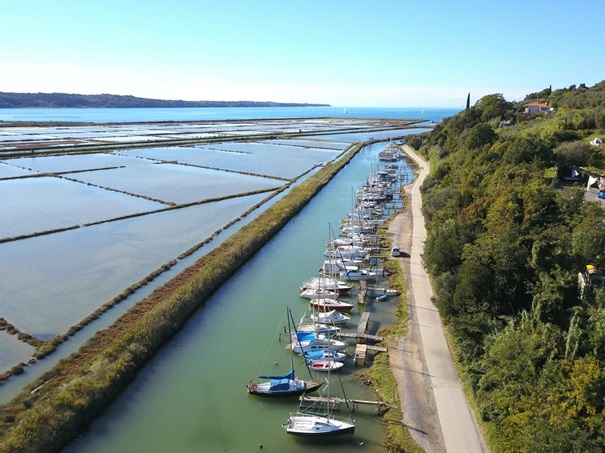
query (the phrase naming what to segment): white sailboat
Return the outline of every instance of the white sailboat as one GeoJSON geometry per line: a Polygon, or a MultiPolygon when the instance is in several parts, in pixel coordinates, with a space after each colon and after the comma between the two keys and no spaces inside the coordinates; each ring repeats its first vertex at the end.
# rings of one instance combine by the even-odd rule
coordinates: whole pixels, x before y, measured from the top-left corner
{"type": "Polygon", "coordinates": [[[325,372],[329,372],[338,370],[344,366],[343,362],[327,359],[313,359],[308,361],[308,364],[311,370],[316,371],[325,372]]]}
{"type": "Polygon", "coordinates": [[[340,279],[347,281],[360,281],[364,280],[367,281],[372,280],[376,280],[376,273],[363,269],[348,269],[340,273],[340,279]]]}
{"type": "MultiPolygon", "coordinates": [[[[306,409],[302,409],[300,405],[298,412],[290,415],[287,421],[282,426],[288,434],[302,437],[319,438],[349,434],[353,434],[355,430],[355,421],[352,417],[348,402],[345,395],[345,401],[348,413],[348,417],[335,417],[333,413],[334,405],[329,396],[330,373],[328,376],[326,388],[327,390],[327,395],[325,399],[321,400],[317,403],[317,407],[313,407],[306,409]]],[[[339,375],[339,380],[344,396],[344,389],[339,375]]]]}
{"type": "Polygon", "coordinates": [[[292,351],[298,354],[304,354],[304,352],[309,352],[321,350],[342,351],[347,348],[348,344],[342,341],[336,340],[331,338],[321,337],[313,332],[297,332],[292,340],[291,347],[292,351]]]}
{"type": "Polygon", "coordinates": [[[313,321],[317,323],[321,323],[339,325],[344,324],[352,318],[350,316],[335,310],[331,310],[333,311],[312,313],[310,316],[313,321]]]}

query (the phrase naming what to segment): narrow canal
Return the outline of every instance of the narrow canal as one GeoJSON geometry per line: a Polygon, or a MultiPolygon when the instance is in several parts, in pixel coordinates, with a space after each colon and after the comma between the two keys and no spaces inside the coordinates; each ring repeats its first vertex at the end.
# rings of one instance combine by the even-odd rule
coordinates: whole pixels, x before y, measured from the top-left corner
{"type": "MultiPolygon", "coordinates": [[[[283,329],[286,307],[290,307],[296,320],[304,314],[308,306],[299,296],[300,282],[316,275],[323,261],[323,252],[329,239],[329,227],[338,232],[339,223],[353,208],[353,194],[377,167],[377,153],[385,147],[383,142],[366,147],[270,242],[224,285],[140,373],[138,377],[106,411],[66,448],[66,452],[247,452],[259,450],[277,452],[377,450],[383,439],[382,422],[374,407],[358,407],[354,414],[356,430],[353,436],[327,443],[302,441],[287,434],[280,426],[297,407],[297,400],[267,400],[248,396],[245,384],[270,365],[275,367],[275,373],[289,370],[289,354],[283,342],[276,341],[283,329]]],[[[353,330],[363,310],[371,311],[370,328],[374,330],[395,322],[395,302],[370,302],[366,307],[355,307],[348,328],[353,330]]],[[[347,398],[376,399],[371,389],[354,381],[355,366],[351,357],[341,372],[347,398]]],[[[332,376],[331,394],[341,395],[340,383],[332,376]]],[[[400,160],[400,171],[411,178],[412,171],[400,160]]],[[[321,380],[328,375],[317,373],[314,378],[321,380]]],[[[353,354],[354,345],[347,350],[353,354]]]]}

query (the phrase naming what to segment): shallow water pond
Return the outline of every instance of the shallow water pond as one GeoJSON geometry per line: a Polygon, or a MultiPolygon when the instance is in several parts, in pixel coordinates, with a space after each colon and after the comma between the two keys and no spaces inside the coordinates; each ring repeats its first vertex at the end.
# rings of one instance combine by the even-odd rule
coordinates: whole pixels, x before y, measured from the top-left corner
{"type": "MultiPolygon", "coordinates": [[[[394,130],[387,130],[367,132],[356,132],[340,134],[334,134],[322,135],[321,138],[327,140],[332,140],[347,141],[351,143],[354,143],[366,141],[374,139],[381,139],[395,137],[412,134],[418,134],[429,131],[429,129],[422,129],[418,128],[416,129],[394,130]]],[[[311,139],[314,137],[304,137],[303,138],[311,139]]]]}
{"type": "Polygon", "coordinates": [[[263,199],[265,195],[260,194],[178,209],[53,234],[0,244],[0,301],[0,315],[23,331],[43,339],[54,337],[80,321],[104,303],[192,246],[198,243],[263,199]]]}
{"type": "Polygon", "coordinates": [[[219,143],[221,144],[191,147],[157,148],[127,151],[128,155],[150,158],[166,161],[175,160],[180,163],[193,165],[288,179],[294,178],[322,162],[330,161],[340,154],[340,150],[302,148],[256,143],[244,143],[233,146],[229,144],[219,143]]]}
{"type": "Polygon", "coordinates": [[[41,177],[0,181],[0,212],[11,214],[0,216],[0,238],[8,238],[81,225],[166,208],[164,204],[154,202],[55,177],[41,177]]]}
{"type": "Polygon", "coordinates": [[[25,176],[34,174],[34,172],[24,169],[12,166],[0,161],[0,179],[7,178],[11,178],[25,176]]]}
{"type": "MultiPolygon", "coordinates": [[[[16,335],[11,335],[5,331],[0,331],[0,370],[6,370],[22,362],[26,362],[35,354],[35,348],[17,339],[16,335]]],[[[2,300],[0,298],[0,305],[2,304],[2,300]]]]}
{"type": "Polygon", "coordinates": [[[8,165],[42,173],[60,173],[74,171],[126,166],[137,166],[147,164],[151,164],[151,162],[126,156],[104,153],[97,153],[93,154],[82,154],[65,156],[46,156],[22,158],[12,159],[3,161],[8,165]]]}
{"type": "Polygon", "coordinates": [[[266,143],[289,146],[308,148],[317,148],[322,149],[322,148],[342,151],[349,147],[350,143],[343,142],[327,141],[318,139],[312,140],[293,140],[277,139],[260,143],[266,143]]]}
{"type": "Polygon", "coordinates": [[[180,204],[246,193],[251,191],[272,189],[282,185],[280,181],[253,176],[181,165],[167,163],[150,165],[134,168],[130,167],[79,173],[71,176],[80,181],[93,184],[136,195],[148,197],[166,203],[180,204]]]}

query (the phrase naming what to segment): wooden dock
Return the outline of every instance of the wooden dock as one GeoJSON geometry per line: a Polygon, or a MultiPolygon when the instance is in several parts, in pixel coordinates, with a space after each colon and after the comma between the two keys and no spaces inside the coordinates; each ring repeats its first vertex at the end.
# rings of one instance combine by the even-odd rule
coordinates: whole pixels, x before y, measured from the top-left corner
{"type": "Polygon", "coordinates": [[[350,399],[346,400],[339,397],[328,397],[330,398],[323,397],[301,395],[300,400],[302,409],[310,409],[317,405],[321,405],[324,409],[327,405],[332,410],[340,410],[342,404],[348,403],[354,411],[358,405],[371,405],[376,406],[378,411],[382,411],[386,408],[395,408],[398,406],[391,405],[381,401],[350,399]]]}
{"type": "Polygon", "coordinates": [[[367,345],[365,344],[358,344],[356,345],[355,354],[355,361],[356,365],[364,365],[366,364],[367,352],[367,345]]]}
{"type": "Polygon", "coordinates": [[[364,342],[362,341],[367,341],[378,342],[382,341],[384,337],[375,335],[368,334],[364,334],[360,335],[356,333],[345,332],[341,332],[340,331],[339,336],[343,338],[352,338],[364,342]]]}
{"type": "Polygon", "coordinates": [[[340,335],[343,338],[353,338],[359,341],[364,342],[370,341],[373,342],[378,342],[383,340],[383,337],[375,335],[367,334],[367,330],[368,326],[370,313],[368,312],[363,312],[359,321],[357,329],[355,333],[341,332],[340,335]]]}
{"type": "Polygon", "coordinates": [[[368,312],[363,312],[361,315],[360,322],[359,320],[357,331],[357,336],[363,336],[367,332],[367,328],[369,320],[370,313],[368,312]]]}
{"type": "Polygon", "coordinates": [[[382,352],[388,352],[388,348],[384,347],[370,345],[364,344],[357,344],[355,351],[355,363],[358,365],[366,365],[367,361],[368,352],[375,352],[373,353],[382,352]]]}
{"type": "Polygon", "coordinates": [[[358,292],[358,304],[363,305],[365,304],[365,300],[367,292],[367,283],[364,279],[359,282],[360,284],[360,288],[358,292]]]}

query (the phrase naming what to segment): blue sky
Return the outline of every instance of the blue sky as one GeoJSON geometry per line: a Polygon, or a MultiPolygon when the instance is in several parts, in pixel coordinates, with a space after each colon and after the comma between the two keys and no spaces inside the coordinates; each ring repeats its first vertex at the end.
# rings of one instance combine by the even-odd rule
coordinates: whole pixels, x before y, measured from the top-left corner
{"type": "Polygon", "coordinates": [[[605,79],[602,20],[605,15],[605,0],[548,1],[540,0],[381,0],[376,2],[352,0],[297,1],[193,0],[0,0],[0,92],[60,92],[90,94],[106,93],[165,99],[328,103],[340,107],[464,107],[469,91],[472,103],[485,94],[502,93],[507,100],[520,100],[527,94],[547,87],[560,88],[582,83],[591,86],[605,79]]]}

